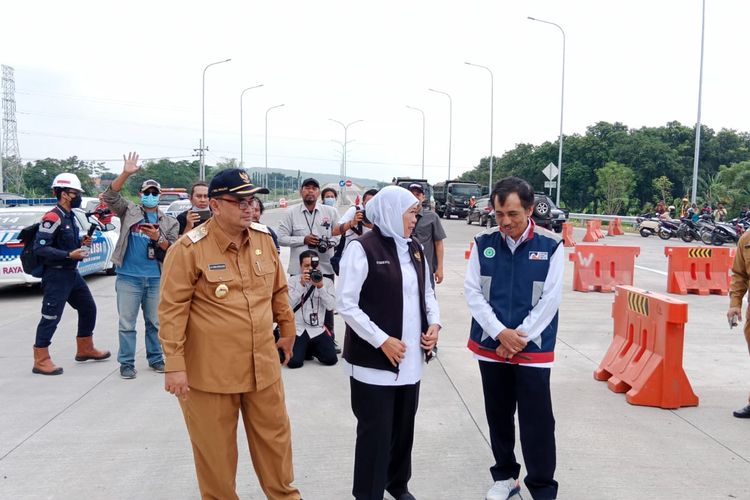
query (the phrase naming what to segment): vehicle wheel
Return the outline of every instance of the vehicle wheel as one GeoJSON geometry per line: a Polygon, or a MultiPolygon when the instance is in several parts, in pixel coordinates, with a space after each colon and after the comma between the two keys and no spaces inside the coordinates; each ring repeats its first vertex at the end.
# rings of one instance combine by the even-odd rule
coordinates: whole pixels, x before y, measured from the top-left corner
{"type": "Polygon", "coordinates": [[[534,208],[534,215],[540,218],[546,218],[550,211],[550,205],[545,201],[539,201],[534,208]]]}
{"type": "Polygon", "coordinates": [[[112,276],[116,275],[116,269],[114,265],[104,271],[107,276],[112,276]]]}
{"type": "Polygon", "coordinates": [[[438,217],[443,218],[444,218],[444,212],[439,211],[435,212],[437,213],[438,217]]]}
{"type": "Polygon", "coordinates": [[[692,233],[688,232],[685,232],[680,235],[680,236],[683,242],[689,243],[693,241],[694,239],[694,237],[692,233]]]}
{"type": "Polygon", "coordinates": [[[649,237],[652,233],[648,229],[644,228],[641,228],[639,231],[640,235],[645,238],[649,237]]]}
{"type": "Polygon", "coordinates": [[[562,225],[559,225],[554,227],[554,232],[557,233],[561,233],[563,228],[562,229],[562,225]]]}
{"type": "Polygon", "coordinates": [[[711,244],[715,246],[722,246],[724,243],[724,238],[719,235],[715,233],[712,233],[711,238],[711,244]]]}
{"type": "Polygon", "coordinates": [[[704,244],[709,245],[712,243],[712,231],[708,230],[705,230],[700,232],[700,236],[701,240],[704,244]]]}
{"type": "Polygon", "coordinates": [[[658,236],[662,239],[664,240],[668,240],[672,237],[672,233],[669,231],[665,229],[661,228],[658,232],[658,236]]]}

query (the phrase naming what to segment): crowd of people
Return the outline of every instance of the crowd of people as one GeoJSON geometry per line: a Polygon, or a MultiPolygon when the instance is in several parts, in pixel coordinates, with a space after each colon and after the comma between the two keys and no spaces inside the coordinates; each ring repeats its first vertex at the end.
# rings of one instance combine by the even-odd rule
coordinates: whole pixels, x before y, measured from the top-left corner
{"type": "MultiPolygon", "coordinates": [[[[119,340],[118,359],[122,379],[135,379],[136,318],[141,311],[145,321],[146,358],[150,368],[165,375],[165,390],[178,397],[192,446],[199,487],[203,498],[234,498],[237,461],[236,424],[241,414],[257,479],[268,499],[299,499],[301,494],[293,485],[291,425],[287,414],[281,368],[299,369],[312,359],[328,367],[341,362],[350,382],[352,412],[357,421],[352,494],[357,499],[382,499],[385,491],[398,500],[414,499],[409,489],[412,451],[421,380],[426,366],[437,354],[441,322],[435,288],[444,282],[444,230],[419,183],[365,191],[360,202],[338,215],[336,189],[322,188],[315,178],[304,179],[300,187],[301,203],[286,209],[275,231],[260,222],[264,207],[258,195],[269,190],[252,184],[245,170],[232,168],[219,171],[209,183],[197,182],[190,189],[191,207],[174,219],[159,209],[160,183],[152,178],[141,183],[138,204],[120,195],[126,180],[140,170],[138,154],[125,155],[123,170],[101,197],[122,224],[114,253],[119,340]],[[344,320],[345,332],[334,332],[334,311],[344,320]],[[281,246],[290,248],[286,269],[279,257],[281,246]]],[[[490,193],[499,227],[478,234],[468,260],[463,291],[473,319],[468,327],[468,346],[479,366],[494,461],[487,500],[505,500],[519,493],[521,467],[514,452],[516,413],[527,474],[523,482],[535,500],[557,497],[555,435],[550,383],[562,289],[564,250],[559,237],[533,223],[534,191],[526,180],[510,176],[499,181],[490,193]]],[[[71,210],[80,205],[81,185],[73,174],[60,174],[52,185],[59,204],[42,217],[34,248],[45,260],[42,313],[34,346],[34,373],[59,376],[64,370],[52,362],[49,346],[66,302],[79,312],[76,361],[107,360],[111,353],[93,347],[96,303],[77,270],[91,237],[81,237],[71,210]]],[[[744,247],[735,263],[729,319],[736,322],[750,278],[744,247]]],[[[734,416],[750,418],[750,404],[734,416]]],[[[750,325],[744,329],[750,347],[750,325]]],[[[693,209],[683,202],[681,213],[693,209]]]]}

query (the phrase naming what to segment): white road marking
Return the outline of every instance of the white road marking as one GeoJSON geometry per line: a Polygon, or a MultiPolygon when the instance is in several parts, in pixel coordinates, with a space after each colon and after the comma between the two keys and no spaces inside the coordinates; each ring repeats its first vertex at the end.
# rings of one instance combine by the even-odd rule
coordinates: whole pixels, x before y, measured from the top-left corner
{"type": "Polygon", "coordinates": [[[667,272],[650,268],[642,266],[636,265],[633,267],[640,269],[656,273],[665,276],[667,276],[667,272]]]}

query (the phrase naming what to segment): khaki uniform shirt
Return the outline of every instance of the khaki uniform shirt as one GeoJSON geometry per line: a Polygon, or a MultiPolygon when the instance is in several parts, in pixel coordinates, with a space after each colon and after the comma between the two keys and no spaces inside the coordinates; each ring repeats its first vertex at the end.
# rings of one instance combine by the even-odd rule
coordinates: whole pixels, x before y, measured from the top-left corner
{"type": "Polygon", "coordinates": [[[294,317],[289,303],[286,277],[273,242],[264,225],[254,224],[244,235],[239,248],[212,218],[201,226],[184,234],[166,255],[162,276],[159,309],[159,337],[163,347],[167,372],[186,370],[189,386],[205,392],[224,393],[238,393],[263,390],[280,378],[280,362],[273,334],[273,321],[278,322],[282,337],[295,337],[294,317]]]}
{"type": "Polygon", "coordinates": [[[750,231],[743,233],[738,242],[737,251],[733,261],[731,282],[729,294],[730,298],[730,307],[741,307],[743,298],[747,291],[750,280],[750,231]]]}

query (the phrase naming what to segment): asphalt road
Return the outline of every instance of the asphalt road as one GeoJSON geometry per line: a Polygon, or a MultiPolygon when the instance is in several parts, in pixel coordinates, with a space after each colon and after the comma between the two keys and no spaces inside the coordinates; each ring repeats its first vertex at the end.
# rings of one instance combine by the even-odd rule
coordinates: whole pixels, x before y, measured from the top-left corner
{"type": "MultiPolygon", "coordinates": [[[[746,403],[750,362],[740,329],[729,330],[724,315],[729,301],[723,296],[672,296],[689,303],[689,317],[685,329],[684,368],[701,403],[696,407],[671,410],[628,405],[622,394],[614,394],[591,376],[612,339],[611,294],[572,292],[572,264],[566,260],[565,284],[552,385],[556,421],[560,499],[635,499],[750,498],[750,422],[733,418],[730,412],[746,403]]],[[[158,499],[199,498],[190,447],[178,405],[163,389],[163,377],[147,369],[141,333],[135,380],[120,380],[116,360],[81,364],[73,362],[76,313],[67,309],[51,350],[55,361],[66,369],[61,377],[42,377],[31,373],[34,330],[39,317],[41,296],[36,287],[0,289],[0,498],[110,499],[115,498],[158,499]]],[[[477,365],[465,347],[470,319],[463,297],[464,253],[479,227],[454,219],[444,222],[447,234],[445,282],[437,287],[443,322],[438,363],[428,365],[422,384],[410,487],[418,499],[480,499],[492,483],[488,471],[492,461],[477,365]]],[[[292,423],[296,482],[307,500],[350,498],[355,422],[350,409],[347,376],[340,367],[326,367],[310,361],[301,370],[283,370],[289,412],[292,423]]],[[[661,294],[666,291],[664,241],[628,235],[606,239],[605,244],[640,246],[634,285],[661,294]]],[[[87,278],[98,305],[97,346],[117,350],[117,318],[113,277],[101,276],[87,278]]],[[[240,425],[240,459],[237,487],[240,498],[263,498],[253,473],[240,425]]],[[[273,209],[264,216],[264,222],[275,226],[282,210],[273,209]]],[[[344,330],[337,316],[337,333],[344,330]]]]}

